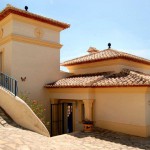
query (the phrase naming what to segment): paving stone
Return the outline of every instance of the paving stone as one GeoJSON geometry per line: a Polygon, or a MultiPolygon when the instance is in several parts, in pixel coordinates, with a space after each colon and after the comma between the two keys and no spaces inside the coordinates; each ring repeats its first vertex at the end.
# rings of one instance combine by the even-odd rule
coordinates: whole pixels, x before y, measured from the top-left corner
{"type": "Polygon", "coordinates": [[[7,116],[0,110],[0,146],[0,150],[81,150],[133,150],[140,150],[144,149],[146,150],[150,150],[150,138],[145,138],[114,132],[102,129],[95,129],[95,131],[91,133],[77,132],[75,132],[70,134],[66,134],[49,138],[28,130],[23,129],[16,124],[7,116]],[[6,126],[4,126],[1,122],[2,121],[6,121],[6,126]]]}

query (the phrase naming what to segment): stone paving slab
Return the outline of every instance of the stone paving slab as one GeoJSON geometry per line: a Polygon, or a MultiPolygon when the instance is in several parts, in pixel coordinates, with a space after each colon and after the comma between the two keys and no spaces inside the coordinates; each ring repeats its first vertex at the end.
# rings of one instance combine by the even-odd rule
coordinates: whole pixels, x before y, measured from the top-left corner
{"type": "Polygon", "coordinates": [[[22,128],[16,124],[14,122],[3,110],[0,110],[0,150],[142,150],[140,149],[150,150],[150,138],[143,138],[124,134],[110,131],[102,129],[97,130],[91,133],[77,132],[62,135],[53,137],[46,137],[42,135],[36,133],[22,128]]]}
{"type": "Polygon", "coordinates": [[[39,134],[29,131],[17,128],[9,128],[1,127],[0,130],[0,150],[139,150],[143,149],[150,150],[150,138],[144,138],[133,136],[131,136],[124,134],[113,132],[107,130],[103,130],[92,132],[93,133],[75,132],[70,134],[66,134],[49,138],[39,134]]]}

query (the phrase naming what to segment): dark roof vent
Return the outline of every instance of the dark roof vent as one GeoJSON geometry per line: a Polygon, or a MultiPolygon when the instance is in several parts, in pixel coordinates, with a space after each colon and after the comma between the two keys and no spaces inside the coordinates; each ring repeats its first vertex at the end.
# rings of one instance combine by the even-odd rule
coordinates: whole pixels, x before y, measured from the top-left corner
{"type": "Polygon", "coordinates": [[[28,6],[25,6],[25,10],[28,11],[28,6]]]}
{"type": "Polygon", "coordinates": [[[111,43],[108,43],[108,49],[112,48],[111,47],[111,43]]]}

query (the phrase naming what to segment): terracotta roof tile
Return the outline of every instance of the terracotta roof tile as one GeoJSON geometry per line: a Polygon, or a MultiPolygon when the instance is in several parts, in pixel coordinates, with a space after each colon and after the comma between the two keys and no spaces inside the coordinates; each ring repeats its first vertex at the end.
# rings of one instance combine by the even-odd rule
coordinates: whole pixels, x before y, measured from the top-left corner
{"type": "Polygon", "coordinates": [[[38,15],[21,9],[19,9],[10,5],[6,5],[8,6],[3,10],[0,12],[0,20],[4,19],[5,17],[12,13],[13,14],[15,14],[25,17],[36,20],[46,23],[56,26],[61,27],[63,29],[69,28],[70,26],[70,25],[56,20],[49,18],[38,15]]]}
{"type": "Polygon", "coordinates": [[[110,75],[107,79],[107,77],[102,80],[97,82],[92,85],[95,86],[105,86],[103,85],[107,86],[107,81],[109,84],[109,86],[141,86],[145,85],[150,86],[150,75],[147,75],[139,72],[131,71],[125,72],[127,71],[122,71],[121,73],[115,74],[110,75]]]}
{"type": "Polygon", "coordinates": [[[130,54],[124,52],[116,51],[118,50],[108,49],[104,49],[106,50],[98,51],[95,53],[90,54],[80,57],[70,60],[66,61],[61,64],[63,66],[69,66],[79,64],[94,62],[99,61],[113,59],[122,58],[126,59],[140,62],[148,64],[150,64],[150,60],[130,54]]]}
{"type": "Polygon", "coordinates": [[[53,83],[45,85],[45,87],[49,88],[53,88],[76,87],[110,87],[127,86],[150,86],[150,75],[145,74],[138,72],[125,69],[119,73],[115,73],[109,72],[93,74],[83,75],[78,75],[69,77],[62,79],[59,80],[53,83]]]}
{"type": "Polygon", "coordinates": [[[76,75],[62,79],[58,80],[58,81],[51,84],[46,85],[46,87],[65,87],[63,86],[67,87],[74,86],[72,87],[76,86],[76,87],[80,86],[87,87],[85,86],[90,86],[95,82],[96,82],[104,77],[104,75],[109,74],[111,73],[97,73],[99,74],[94,74],[90,75],[92,74],[80,75],[76,75]]]}

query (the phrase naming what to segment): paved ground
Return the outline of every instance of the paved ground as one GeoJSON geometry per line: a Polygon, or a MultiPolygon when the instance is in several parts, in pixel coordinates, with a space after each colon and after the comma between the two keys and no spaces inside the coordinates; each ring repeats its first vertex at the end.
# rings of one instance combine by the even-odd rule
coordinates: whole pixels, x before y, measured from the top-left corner
{"type": "Polygon", "coordinates": [[[45,137],[36,133],[26,130],[22,129],[14,123],[6,116],[1,112],[0,113],[0,150],[130,150],[143,149],[150,150],[150,138],[143,138],[132,136],[127,135],[106,130],[102,130],[93,132],[94,133],[75,132],[71,134],[65,134],[60,136],[56,136],[51,138],[45,137]]]}
{"type": "Polygon", "coordinates": [[[50,138],[45,137],[41,135],[37,134],[33,132],[15,128],[0,128],[0,150],[52,150],[126,150],[130,149],[134,150],[139,149],[145,149],[150,150],[150,138],[144,139],[146,138],[142,138],[111,132],[106,130],[102,130],[99,132],[94,132],[90,134],[88,133],[78,132],[67,135],[67,134],[50,138]]]}

